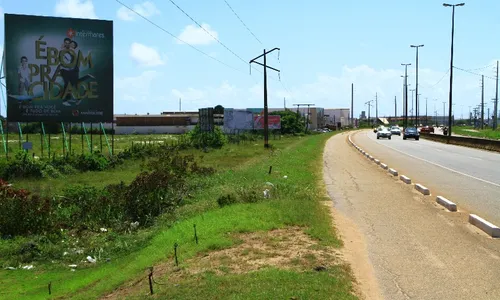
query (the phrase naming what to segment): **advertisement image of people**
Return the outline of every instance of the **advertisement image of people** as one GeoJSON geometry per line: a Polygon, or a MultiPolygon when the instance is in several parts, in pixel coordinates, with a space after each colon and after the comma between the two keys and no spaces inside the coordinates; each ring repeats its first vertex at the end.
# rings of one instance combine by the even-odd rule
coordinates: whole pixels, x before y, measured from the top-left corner
{"type": "Polygon", "coordinates": [[[67,122],[104,122],[113,120],[113,25],[112,21],[5,14],[5,70],[7,93],[7,117],[9,121],[26,122],[50,121],[67,122]]]}

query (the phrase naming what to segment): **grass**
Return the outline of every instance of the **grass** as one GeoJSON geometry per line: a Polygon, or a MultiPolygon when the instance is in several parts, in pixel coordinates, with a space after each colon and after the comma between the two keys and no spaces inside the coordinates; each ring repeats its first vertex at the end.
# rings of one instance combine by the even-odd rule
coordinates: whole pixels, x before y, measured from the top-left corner
{"type": "MultiPolygon", "coordinates": [[[[77,271],[71,272],[67,266],[61,263],[38,265],[32,270],[0,271],[0,298],[11,299],[17,298],[44,299],[48,297],[47,284],[51,281],[53,297],[84,299],[93,299],[106,294],[121,286],[128,281],[147,276],[145,270],[150,266],[173,261],[173,245],[178,242],[180,268],[189,269],[189,260],[203,253],[231,247],[240,242],[233,234],[264,231],[292,226],[300,226],[318,242],[318,247],[340,247],[342,243],[332,229],[330,215],[320,201],[325,200],[324,191],[318,184],[321,180],[322,149],[329,134],[298,138],[282,139],[272,143],[281,150],[272,155],[264,150],[260,142],[229,146],[221,150],[204,154],[204,163],[218,166],[221,172],[209,178],[208,188],[198,192],[186,205],[178,209],[175,215],[161,218],[144,245],[132,253],[114,258],[108,263],[100,261],[95,265],[87,265],[76,260],[77,271]],[[271,182],[276,187],[271,189],[271,199],[249,204],[238,204],[218,208],[216,199],[224,194],[254,191],[260,195],[267,186],[265,182],[271,182]],[[192,224],[196,224],[200,244],[194,243],[192,224]],[[271,164],[274,170],[269,176],[268,171],[271,164]]],[[[296,297],[302,299],[353,299],[351,280],[348,270],[342,266],[336,266],[324,272],[283,270],[274,268],[265,268],[251,273],[219,275],[209,272],[186,278],[176,286],[156,287],[158,296],[176,299],[271,299],[296,297]]],[[[130,296],[147,294],[148,290],[134,290],[130,296]]],[[[159,282],[168,281],[168,277],[156,278],[159,282]]]]}
{"type": "Polygon", "coordinates": [[[475,137],[491,139],[498,140],[500,140],[500,130],[494,130],[490,128],[486,129],[476,129],[472,127],[463,127],[455,126],[457,127],[453,127],[453,132],[459,135],[475,137]]]}

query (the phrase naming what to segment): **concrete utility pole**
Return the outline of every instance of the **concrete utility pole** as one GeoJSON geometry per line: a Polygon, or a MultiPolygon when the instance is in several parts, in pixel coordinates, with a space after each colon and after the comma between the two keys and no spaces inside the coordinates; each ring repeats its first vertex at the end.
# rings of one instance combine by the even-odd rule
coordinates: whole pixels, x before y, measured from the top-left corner
{"type": "Polygon", "coordinates": [[[484,129],[484,75],[482,75],[482,80],[481,89],[482,87],[481,96],[481,129],[484,129]]]}
{"type": "Polygon", "coordinates": [[[353,95],[354,91],[354,86],[352,82],[351,87],[351,126],[354,126],[354,99],[353,95]]]}
{"type": "Polygon", "coordinates": [[[397,119],[397,98],[395,95],[394,99],[395,111],[395,119],[397,119]]]}
{"type": "Polygon", "coordinates": [[[450,69],[450,74],[449,95],[449,106],[448,127],[448,136],[452,136],[452,96],[453,74],[453,65],[454,43],[454,25],[455,7],[460,6],[464,6],[465,4],[466,3],[461,3],[452,5],[452,4],[443,3],[443,6],[448,7],[452,7],[452,25],[451,38],[451,42],[450,69]]]}
{"type": "Polygon", "coordinates": [[[370,123],[373,124],[373,122],[371,122],[370,107],[371,109],[371,102],[373,102],[373,100],[372,100],[365,102],[365,105],[368,105],[368,121],[370,125],[370,123]]]}
{"type": "Polygon", "coordinates": [[[260,65],[264,67],[264,73],[263,71],[264,77],[264,146],[265,148],[269,148],[269,137],[268,118],[268,114],[267,79],[267,70],[268,68],[275,71],[279,73],[281,71],[277,69],[267,65],[266,56],[268,54],[276,50],[280,51],[280,48],[273,48],[273,49],[266,52],[265,48],[263,51],[263,54],[258,56],[251,60],[250,60],[249,64],[254,63],[260,65]],[[260,58],[263,57],[263,64],[256,61],[256,60],[260,58]]]}
{"type": "Polygon", "coordinates": [[[416,84],[415,88],[417,97],[416,99],[416,103],[415,107],[416,107],[415,117],[415,121],[417,128],[419,123],[419,121],[418,123],[419,115],[419,111],[418,92],[418,70],[419,70],[418,66],[419,60],[418,50],[419,48],[424,46],[423,44],[421,45],[410,45],[411,48],[416,48],[416,84]]]}
{"type": "Polygon", "coordinates": [[[404,108],[404,120],[405,118],[404,124],[404,128],[407,128],[408,124],[408,86],[407,79],[408,77],[407,72],[407,67],[412,64],[410,63],[406,64],[402,64],[400,65],[405,66],[405,79],[404,90],[404,94],[405,100],[404,98],[405,103],[404,108]]]}
{"type": "Polygon", "coordinates": [[[494,105],[493,124],[493,129],[496,130],[498,125],[497,123],[498,117],[498,97],[499,79],[499,61],[497,61],[496,76],[496,92],[494,105]]]}
{"type": "Polygon", "coordinates": [[[415,125],[415,121],[414,106],[414,93],[416,90],[417,89],[412,89],[410,90],[412,93],[412,99],[411,97],[412,108],[411,110],[413,122],[414,124],[412,125],[415,125]]]}

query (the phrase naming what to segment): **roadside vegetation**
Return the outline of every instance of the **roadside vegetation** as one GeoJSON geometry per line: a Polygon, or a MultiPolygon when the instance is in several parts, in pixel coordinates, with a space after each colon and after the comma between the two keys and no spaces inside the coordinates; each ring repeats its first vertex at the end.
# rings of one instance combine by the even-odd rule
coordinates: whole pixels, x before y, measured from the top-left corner
{"type": "Polygon", "coordinates": [[[62,172],[52,160],[38,160],[19,154],[16,160],[20,175],[0,182],[0,286],[0,298],[47,298],[49,282],[53,296],[81,299],[96,298],[110,294],[111,298],[142,297],[149,292],[148,279],[149,267],[153,267],[155,294],[174,299],[230,298],[237,294],[240,299],[314,298],[354,299],[352,281],[349,269],[337,255],[341,242],[335,234],[328,210],[321,202],[327,199],[321,186],[321,150],[330,134],[273,137],[271,149],[264,149],[260,137],[249,135],[235,140],[217,131],[211,136],[201,138],[199,131],[194,130],[185,139],[186,143],[140,143],[123,151],[119,162],[99,153],[83,158],[74,158],[76,162],[63,161],[73,172],[62,172]],[[59,171],[60,176],[22,176],[23,172],[31,172],[34,164],[51,165],[59,171]],[[83,165],[82,161],[106,161],[104,168],[78,168],[83,165]],[[174,245],[177,250],[178,266],[175,262],[174,245]]]}
{"type": "Polygon", "coordinates": [[[482,129],[477,129],[473,127],[468,127],[470,126],[464,127],[456,126],[452,128],[454,133],[459,135],[475,137],[491,139],[498,140],[500,140],[500,130],[494,130],[490,128],[482,129]]]}

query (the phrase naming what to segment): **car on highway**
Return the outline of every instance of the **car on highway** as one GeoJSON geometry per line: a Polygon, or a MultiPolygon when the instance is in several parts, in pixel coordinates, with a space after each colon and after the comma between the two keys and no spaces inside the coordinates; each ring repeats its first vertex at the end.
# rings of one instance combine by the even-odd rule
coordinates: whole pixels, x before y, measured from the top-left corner
{"type": "Polygon", "coordinates": [[[382,127],[381,130],[377,131],[377,139],[384,138],[392,139],[391,138],[392,135],[391,132],[388,128],[384,127],[382,127]]]}
{"type": "Polygon", "coordinates": [[[400,136],[401,135],[401,131],[399,127],[397,126],[392,126],[390,130],[390,131],[392,135],[396,135],[400,136]]]}
{"type": "Polygon", "coordinates": [[[432,126],[425,126],[421,128],[420,131],[422,133],[434,133],[434,127],[432,126]]]}
{"type": "Polygon", "coordinates": [[[414,138],[415,140],[419,140],[419,133],[417,129],[418,128],[412,127],[407,127],[409,128],[405,128],[403,134],[403,140],[405,140],[408,138],[414,138]]]}
{"type": "Polygon", "coordinates": [[[385,127],[381,125],[379,126],[374,129],[374,133],[378,133],[376,132],[380,131],[385,127]]]}

